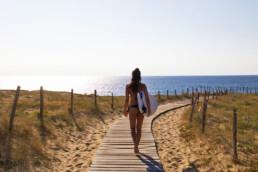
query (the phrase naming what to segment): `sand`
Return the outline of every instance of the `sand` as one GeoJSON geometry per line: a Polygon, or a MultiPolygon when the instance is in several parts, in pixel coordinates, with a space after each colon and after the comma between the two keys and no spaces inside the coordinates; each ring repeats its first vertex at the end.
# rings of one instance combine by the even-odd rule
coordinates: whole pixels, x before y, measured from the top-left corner
{"type": "Polygon", "coordinates": [[[187,142],[179,135],[182,134],[181,125],[181,117],[183,113],[186,109],[186,107],[162,115],[155,120],[152,127],[154,136],[158,151],[161,161],[164,167],[164,170],[168,172],[173,171],[242,171],[244,167],[232,163],[231,159],[231,155],[224,150],[216,149],[217,150],[212,149],[206,144],[200,140],[196,140],[192,142],[187,142]]]}
{"type": "Polygon", "coordinates": [[[53,142],[50,139],[47,144],[47,152],[52,155],[52,161],[51,166],[47,168],[43,167],[34,170],[37,171],[60,171],[64,172],[75,171],[88,171],[91,163],[92,163],[94,156],[96,152],[100,146],[102,141],[105,136],[108,129],[113,122],[121,116],[117,114],[118,115],[112,115],[112,118],[108,117],[104,119],[104,123],[99,119],[92,119],[91,124],[93,124],[86,127],[85,131],[80,132],[76,128],[72,129],[66,128],[60,129],[55,132],[58,139],[57,141],[53,142]]]}

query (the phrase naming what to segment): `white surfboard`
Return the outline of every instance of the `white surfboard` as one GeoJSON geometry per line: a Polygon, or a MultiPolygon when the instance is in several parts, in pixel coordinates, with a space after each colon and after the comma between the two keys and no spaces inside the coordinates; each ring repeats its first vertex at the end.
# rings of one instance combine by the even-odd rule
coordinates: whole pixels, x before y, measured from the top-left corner
{"type": "MultiPolygon", "coordinates": [[[[141,91],[137,94],[138,104],[139,110],[142,114],[147,116],[148,114],[148,109],[145,95],[143,91],[141,91]]],[[[151,115],[155,113],[158,107],[158,103],[156,99],[148,92],[150,102],[151,110],[151,115]]]]}

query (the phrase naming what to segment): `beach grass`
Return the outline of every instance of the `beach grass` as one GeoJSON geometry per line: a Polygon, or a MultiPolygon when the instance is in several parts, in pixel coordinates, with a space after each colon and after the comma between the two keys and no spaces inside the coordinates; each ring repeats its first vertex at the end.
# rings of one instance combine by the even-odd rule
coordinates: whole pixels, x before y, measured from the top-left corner
{"type": "Polygon", "coordinates": [[[250,171],[254,171],[258,169],[258,163],[257,159],[258,149],[257,133],[258,129],[258,95],[252,94],[231,94],[222,96],[217,99],[212,99],[208,100],[207,112],[206,121],[205,132],[203,135],[201,131],[202,123],[202,115],[203,103],[196,104],[193,115],[193,120],[190,126],[189,119],[191,111],[191,107],[184,113],[183,118],[183,122],[181,131],[181,136],[188,142],[192,142],[197,139],[204,141],[213,149],[218,149],[222,147],[225,152],[233,156],[233,109],[236,108],[237,110],[237,139],[238,161],[234,163],[239,163],[250,167],[250,171]]]}
{"type": "MultiPolygon", "coordinates": [[[[46,150],[46,145],[50,142],[55,142],[55,144],[61,144],[56,133],[57,129],[70,128],[82,133],[88,127],[95,127],[95,123],[91,122],[95,119],[99,119],[105,126],[105,118],[115,118],[118,114],[123,115],[125,96],[114,96],[114,109],[111,105],[112,101],[112,96],[97,96],[97,106],[95,106],[95,102],[94,95],[78,94],[74,94],[73,101],[74,101],[73,110],[73,115],[69,114],[68,109],[70,106],[71,96],[71,92],[64,92],[48,91],[44,90],[44,114],[43,118],[44,124],[44,128],[42,129],[38,114],[40,110],[40,94],[38,90],[32,91],[21,90],[14,120],[12,133],[8,132],[9,120],[15,94],[15,90],[0,90],[0,168],[5,170],[13,168],[17,169],[28,170],[34,167],[38,167],[43,166],[51,168],[51,159],[53,158],[46,150]],[[7,159],[8,150],[7,147],[11,145],[11,151],[10,160],[7,159]]],[[[188,98],[188,95],[169,96],[169,100],[166,95],[161,95],[159,100],[158,95],[154,95],[158,100],[160,104],[188,98]]]]}

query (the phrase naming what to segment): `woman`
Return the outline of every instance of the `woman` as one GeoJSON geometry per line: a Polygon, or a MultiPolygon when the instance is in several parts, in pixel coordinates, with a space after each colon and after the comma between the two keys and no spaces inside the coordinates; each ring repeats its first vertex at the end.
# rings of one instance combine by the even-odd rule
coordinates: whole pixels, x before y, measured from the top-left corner
{"type": "Polygon", "coordinates": [[[141,75],[140,71],[137,67],[132,73],[132,76],[130,84],[126,85],[126,94],[125,99],[124,114],[127,118],[129,111],[129,118],[130,122],[131,134],[134,144],[134,151],[135,153],[139,153],[138,146],[140,142],[141,137],[141,133],[144,116],[141,114],[138,108],[137,93],[141,91],[144,91],[146,99],[148,110],[148,115],[149,117],[151,113],[150,108],[150,102],[146,85],[142,83],[141,82],[141,75]],[[129,94],[130,96],[130,105],[128,109],[129,99],[129,94]]]}

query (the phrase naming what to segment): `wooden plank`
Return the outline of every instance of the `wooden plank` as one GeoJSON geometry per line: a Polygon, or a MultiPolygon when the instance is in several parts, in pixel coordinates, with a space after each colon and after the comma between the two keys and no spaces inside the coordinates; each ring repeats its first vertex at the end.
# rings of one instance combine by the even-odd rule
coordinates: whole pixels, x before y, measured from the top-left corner
{"type": "MultiPolygon", "coordinates": [[[[117,145],[121,144],[125,145],[129,145],[133,144],[132,140],[131,142],[125,141],[110,141],[112,140],[103,142],[105,144],[111,144],[115,145],[119,144],[117,145]]],[[[144,145],[153,144],[153,142],[149,142],[151,141],[147,142],[142,142],[139,144],[144,145]]]]}
{"type": "MultiPolygon", "coordinates": [[[[135,154],[133,149],[111,149],[113,150],[107,149],[99,149],[97,152],[97,154],[116,154],[114,155],[119,154],[125,155],[130,154],[135,154]]],[[[156,154],[156,151],[153,151],[153,149],[141,149],[141,151],[140,149],[141,153],[148,154],[156,154]]]]}
{"type": "Polygon", "coordinates": [[[156,165],[161,164],[156,161],[145,161],[145,160],[141,161],[143,160],[138,159],[140,160],[126,160],[120,161],[122,160],[116,161],[95,161],[91,164],[94,165],[112,165],[110,164],[115,165],[138,165],[143,163],[143,161],[144,161],[144,163],[144,164],[149,165],[158,164],[156,165]]]}
{"type": "MultiPolygon", "coordinates": [[[[131,133],[130,135],[128,134],[124,135],[114,134],[110,135],[112,134],[108,135],[106,135],[105,138],[131,138],[131,133]]],[[[143,133],[141,141],[142,140],[144,140],[144,138],[152,138],[154,137],[148,134],[146,134],[144,135],[143,133]]]]}
{"type": "MultiPolygon", "coordinates": [[[[117,153],[113,152],[114,153],[110,152],[97,152],[96,155],[99,156],[107,155],[112,156],[135,156],[135,152],[134,154],[133,150],[130,152],[115,152],[117,153]]],[[[145,152],[143,153],[150,157],[155,156],[159,156],[155,153],[149,152],[145,152]]]]}
{"type": "MultiPolygon", "coordinates": [[[[107,137],[106,136],[105,141],[107,140],[111,140],[126,141],[131,141],[132,139],[133,138],[129,138],[132,136],[128,137],[130,136],[126,137],[122,137],[120,138],[113,136],[115,137],[107,137]]],[[[151,140],[149,141],[154,141],[154,138],[148,137],[144,137],[141,139],[144,139],[140,141],[142,142],[147,141],[151,140]]]]}
{"type": "Polygon", "coordinates": [[[96,171],[102,172],[105,171],[121,171],[126,172],[135,171],[139,172],[140,171],[144,172],[149,171],[164,171],[156,168],[147,168],[149,169],[143,168],[138,168],[140,167],[136,168],[128,168],[128,166],[125,170],[125,168],[107,168],[109,169],[105,168],[92,168],[88,171],[92,172],[91,171],[97,172],[96,171]]]}
{"type": "MultiPolygon", "coordinates": [[[[106,149],[113,150],[114,148],[114,150],[129,149],[134,149],[134,145],[126,145],[122,146],[116,145],[110,145],[108,146],[102,146],[98,149],[102,150],[100,149],[106,149]]],[[[141,146],[143,145],[139,146],[139,149],[152,149],[156,150],[156,148],[152,145],[150,145],[152,146],[148,145],[143,146],[145,145],[141,146]]]]}
{"type": "MultiPolygon", "coordinates": [[[[108,136],[112,135],[119,136],[131,136],[131,132],[122,132],[124,133],[118,132],[109,132],[105,135],[108,136]]],[[[150,136],[148,135],[152,136],[152,133],[150,132],[142,132],[142,136],[150,136]]]]}
{"type": "MultiPolygon", "coordinates": [[[[122,142],[116,141],[105,141],[107,142],[102,142],[102,145],[121,145],[119,144],[124,145],[131,145],[134,143],[132,142],[124,142],[120,141],[122,142]]],[[[151,145],[155,146],[155,143],[153,142],[141,142],[140,145],[151,145]]]]}
{"type": "Polygon", "coordinates": [[[123,163],[129,163],[134,162],[136,163],[144,161],[151,163],[152,163],[156,164],[154,163],[160,162],[159,158],[158,160],[150,159],[150,160],[145,157],[141,157],[142,159],[140,159],[137,157],[139,159],[118,159],[115,161],[114,161],[110,159],[98,159],[93,162],[94,164],[94,162],[103,163],[110,163],[108,164],[116,163],[120,163],[118,164],[123,163]],[[142,158],[146,158],[144,159],[142,158]]]}
{"type": "MultiPolygon", "coordinates": [[[[111,139],[104,139],[103,142],[127,142],[129,143],[134,142],[132,140],[128,139],[119,139],[115,138],[113,139],[109,138],[111,139]]],[[[147,139],[149,140],[145,139],[147,140],[141,140],[140,144],[145,143],[151,142],[150,143],[154,142],[154,139],[147,139]]]]}
{"type": "MultiPolygon", "coordinates": [[[[94,161],[105,160],[107,161],[108,160],[116,160],[114,161],[121,160],[138,160],[139,158],[140,157],[132,156],[116,156],[105,155],[101,156],[95,156],[93,163],[94,161]]],[[[151,160],[155,160],[155,161],[160,162],[160,161],[158,156],[154,156],[156,157],[151,157],[151,160]]],[[[141,156],[141,159],[146,160],[150,160],[148,157],[141,156]]]]}
{"type": "MultiPolygon", "coordinates": [[[[134,147],[134,145],[132,144],[130,145],[102,145],[99,149],[103,147],[103,148],[116,149],[133,149],[134,147]]],[[[155,150],[155,146],[154,145],[150,145],[146,144],[147,145],[140,145],[138,146],[141,150],[141,148],[147,149],[145,148],[154,148],[155,150]]]]}
{"type": "Polygon", "coordinates": [[[91,167],[96,168],[116,168],[114,167],[119,168],[152,168],[161,169],[163,168],[161,164],[160,165],[156,165],[150,164],[150,165],[143,163],[141,164],[136,164],[132,165],[134,164],[127,165],[121,164],[123,165],[116,165],[112,164],[108,165],[91,165],[91,167]]]}

